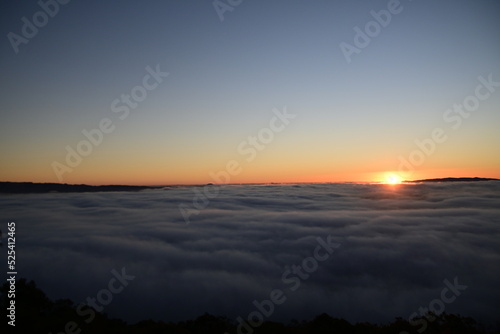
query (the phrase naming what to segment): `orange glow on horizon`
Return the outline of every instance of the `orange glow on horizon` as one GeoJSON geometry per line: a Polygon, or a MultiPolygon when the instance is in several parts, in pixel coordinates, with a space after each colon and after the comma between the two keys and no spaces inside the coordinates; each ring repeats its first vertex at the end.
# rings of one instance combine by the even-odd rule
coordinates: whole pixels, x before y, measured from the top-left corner
{"type": "Polygon", "coordinates": [[[389,174],[386,176],[385,183],[393,185],[400,184],[402,181],[401,177],[399,175],[393,174],[389,174]]]}
{"type": "MultiPolygon", "coordinates": [[[[217,184],[222,182],[213,179],[210,174],[216,174],[226,170],[226,166],[222,164],[167,164],[162,161],[148,161],[140,160],[130,163],[126,159],[111,161],[87,161],[70,173],[66,173],[62,182],[59,181],[47,163],[45,167],[37,164],[32,173],[28,167],[20,168],[14,164],[1,172],[0,181],[21,182],[55,183],[102,185],[182,185],[203,184],[212,183],[217,184]]],[[[471,177],[500,178],[500,168],[487,167],[477,168],[440,168],[418,169],[411,171],[383,170],[370,168],[342,166],[306,163],[300,164],[283,163],[273,161],[273,163],[263,163],[241,164],[241,170],[230,177],[229,182],[235,184],[258,183],[343,183],[347,182],[362,183],[400,184],[406,181],[435,178],[456,177],[471,177]]]]}

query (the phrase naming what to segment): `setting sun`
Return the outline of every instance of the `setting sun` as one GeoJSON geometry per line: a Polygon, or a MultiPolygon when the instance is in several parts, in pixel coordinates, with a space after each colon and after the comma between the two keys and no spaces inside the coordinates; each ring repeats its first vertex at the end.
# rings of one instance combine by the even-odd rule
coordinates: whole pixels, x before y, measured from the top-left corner
{"type": "Polygon", "coordinates": [[[400,184],[402,180],[400,176],[393,174],[389,174],[386,178],[386,182],[384,183],[391,184],[400,184]]]}

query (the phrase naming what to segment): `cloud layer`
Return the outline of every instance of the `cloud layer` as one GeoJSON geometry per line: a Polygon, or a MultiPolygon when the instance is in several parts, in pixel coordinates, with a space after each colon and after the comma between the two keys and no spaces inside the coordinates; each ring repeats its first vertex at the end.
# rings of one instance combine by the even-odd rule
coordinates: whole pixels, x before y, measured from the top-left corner
{"type": "Polygon", "coordinates": [[[470,316],[487,323],[497,320],[500,308],[500,265],[500,182],[472,182],[464,183],[400,185],[338,184],[227,186],[220,189],[220,193],[186,225],[177,207],[182,203],[191,205],[194,194],[192,187],[136,192],[22,195],[0,196],[1,220],[17,222],[17,264],[20,275],[34,280],[52,298],[70,298],[78,303],[96,295],[112,278],[111,270],[124,268],[136,278],[104,308],[105,313],[133,322],[144,319],[181,320],[195,317],[205,312],[243,318],[256,309],[252,301],[268,299],[272,289],[280,289],[286,294],[286,302],[276,306],[272,319],[287,321],[293,318],[306,319],[324,312],[353,321],[386,322],[397,316],[406,318],[440,296],[446,279],[452,282],[454,278],[467,287],[444,311],[470,316]],[[326,240],[329,235],[340,247],[292,291],[282,278],[284,272],[314,254],[318,236],[326,240]]]}

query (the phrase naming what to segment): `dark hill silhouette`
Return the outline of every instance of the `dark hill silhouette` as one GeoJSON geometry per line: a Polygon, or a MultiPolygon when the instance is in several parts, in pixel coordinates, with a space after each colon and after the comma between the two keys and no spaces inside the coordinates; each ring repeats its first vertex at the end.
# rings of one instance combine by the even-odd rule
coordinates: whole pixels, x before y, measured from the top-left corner
{"type": "Polygon", "coordinates": [[[460,177],[458,178],[448,177],[446,178],[434,178],[430,179],[412,180],[403,181],[403,182],[408,183],[413,183],[432,182],[463,182],[484,181],[500,181],[500,179],[490,178],[470,177],[460,177]]]}
{"type": "Polygon", "coordinates": [[[0,182],[0,193],[18,194],[27,193],[42,193],[57,192],[61,193],[82,192],[105,192],[128,191],[137,191],[149,189],[157,189],[163,187],[145,186],[110,185],[97,186],[83,185],[85,184],[76,185],[53,183],[43,183],[21,182],[0,182]]]}
{"type": "MultiPolygon", "coordinates": [[[[266,321],[259,326],[246,331],[238,330],[236,322],[225,317],[216,316],[206,313],[194,320],[175,323],[149,320],[145,320],[134,324],[128,324],[121,320],[108,318],[106,314],[100,313],[93,309],[95,316],[88,322],[77,313],[78,305],[67,299],[52,301],[31,281],[21,279],[16,281],[16,328],[8,325],[4,318],[0,327],[2,333],[54,333],[69,332],[64,328],[70,328],[72,333],[91,333],[98,334],[102,333],[111,334],[115,333],[134,334],[160,333],[171,334],[222,334],[227,333],[268,334],[329,334],[333,333],[352,334],[399,334],[402,330],[412,334],[420,333],[421,327],[411,325],[408,321],[398,318],[392,323],[385,325],[366,323],[352,324],[343,319],[335,318],[327,314],[322,314],[310,321],[301,321],[293,320],[288,324],[266,321]]],[[[480,328],[472,318],[443,313],[439,315],[428,314],[426,318],[435,320],[428,321],[427,329],[421,333],[452,334],[499,334],[500,330],[493,332],[488,332],[480,328]]],[[[0,308],[5,310],[9,301],[7,297],[9,287],[6,282],[0,289],[0,308]]],[[[421,317],[413,320],[425,319],[421,317]]]]}

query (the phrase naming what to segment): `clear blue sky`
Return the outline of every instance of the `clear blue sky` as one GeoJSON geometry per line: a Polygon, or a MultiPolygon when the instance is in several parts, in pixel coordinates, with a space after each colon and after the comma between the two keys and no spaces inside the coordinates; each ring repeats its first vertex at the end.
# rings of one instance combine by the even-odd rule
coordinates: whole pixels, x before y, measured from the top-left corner
{"type": "MultiPolygon", "coordinates": [[[[342,42],[353,44],[355,26],[362,27],[373,18],[369,11],[387,9],[388,1],[244,1],[220,19],[211,1],[72,1],[59,7],[59,12],[26,44],[21,44],[16,55],[7,36],[10,31],[21,35],[22,17],[32,18],[40,8],[36,1],[3,1],[0,10],[3,41],[0,45],[1,97],[0,154],[2,161],[1,180],[56,182],[52,161],[64,162],[67,144],[73,147],[83,138],[81,130],[95,128],[102,118],[111,118],[116,128],[84,161],[64,176],[65,182],[154,183],[154,178],[140,178],[138,174],[154,176],[158,183],[206,182],[208,173],[223,168],[229,159],[242,160],[235,148],[249,135],[268,125],[273,109],[285,107],[298,117],[284,131],[275,135],[275,139],[234,181],[270,181],[261,175],[280,181],[346,180],[350,171],[360,174],[352,179],[361,179],[368,174],[397,169],[399,155],[407,156],[414,148],[414,139],[428,136],[433,127],[446,127],[441,116],[445,110],[474,92],[479,76],[493,75],[500,82],[500,3],[496,1],[401,1],[402,12],[392,16],[391,22],[348,64],[339,46],[342,42]],[[170,75],[124,120],[120,122],[111,109],[111,102],[141,83],[148,66],[157,66],[170,75]]],[[[483,102],[477,112],[463,123],[421,168],[440,169],[461,168],[465,171],[483,166],[485,177],[500,169],[498,154],[500,114],[500,90],[483,102]]]]}

